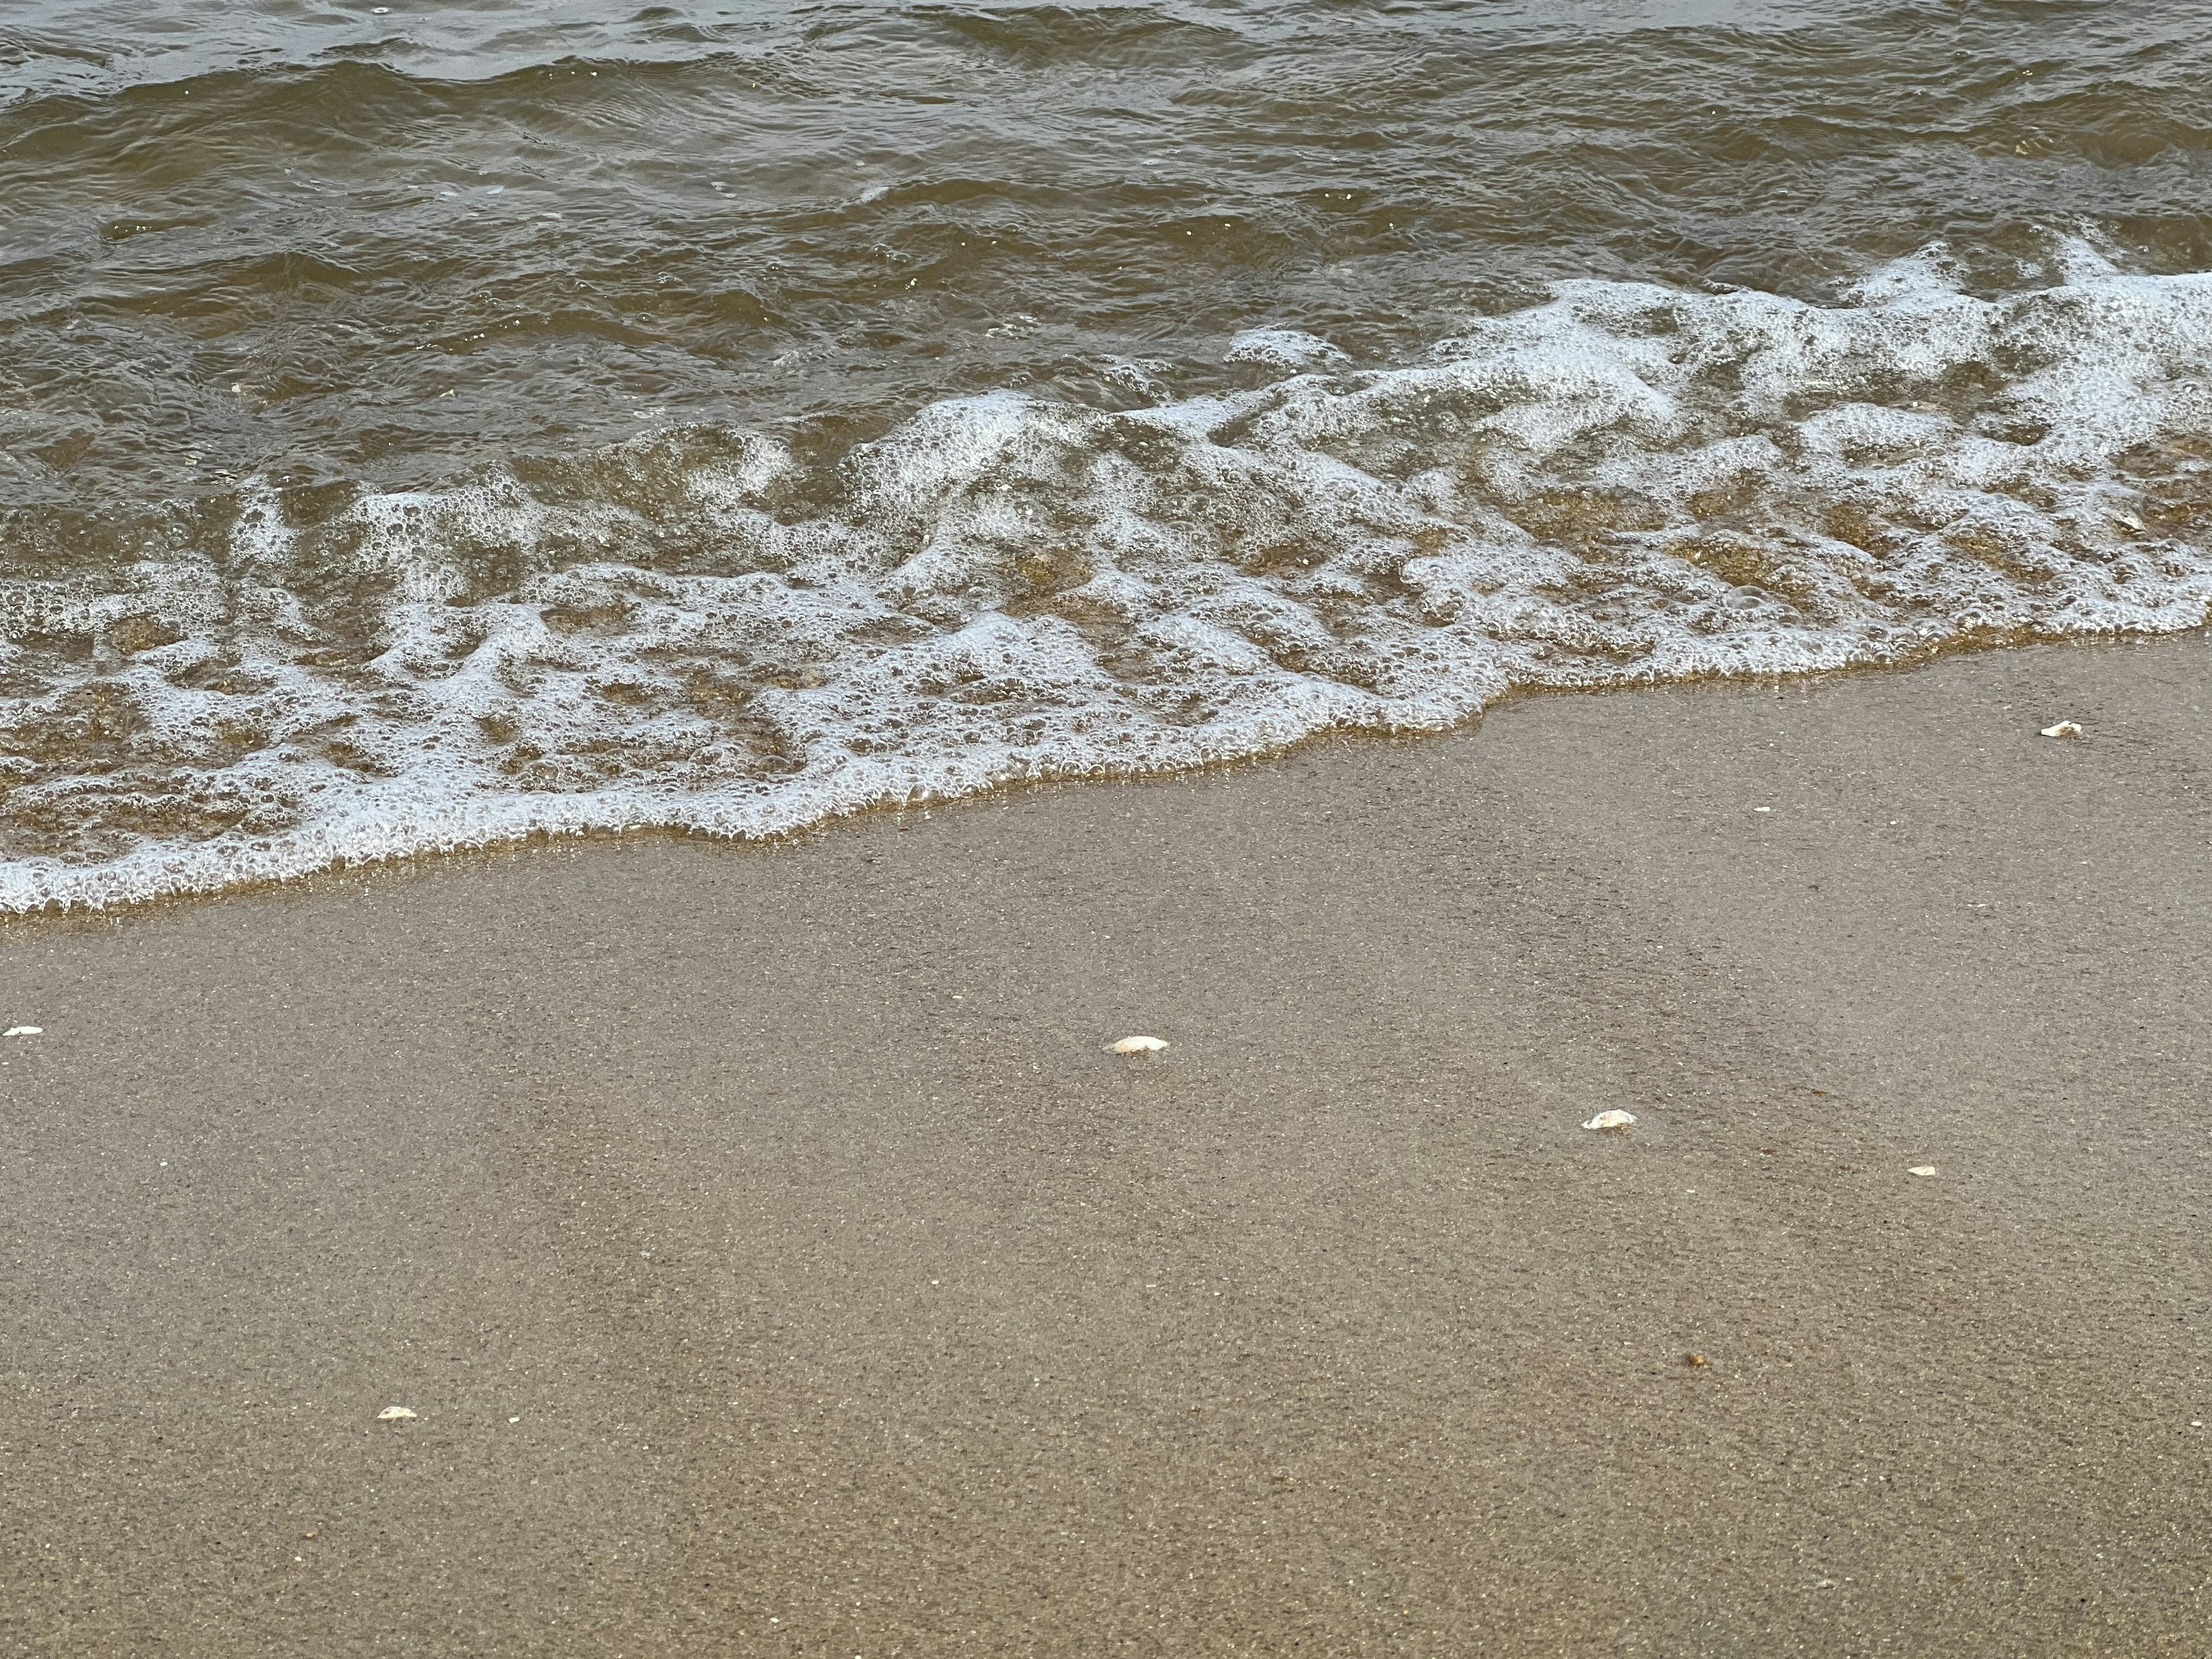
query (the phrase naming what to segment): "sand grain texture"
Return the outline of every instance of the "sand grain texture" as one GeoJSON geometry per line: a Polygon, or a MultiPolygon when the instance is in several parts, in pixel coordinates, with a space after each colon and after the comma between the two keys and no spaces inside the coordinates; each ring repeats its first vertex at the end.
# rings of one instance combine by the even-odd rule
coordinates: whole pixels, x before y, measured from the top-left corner
{"type": "Polygon", "coordinates": [[[2199,1654],[2212,1647],[2212,1382],[2208,1376],[2208,640],[2015,652],[1813,686],[1699,688],[1524,702],[1449,739],[1342,744],[1181,782],[1062,788],[854,823],[766,850],[664,841],[556,846],[0,933],[0,1018],[45,1028],[1,1052],[0,1649],[32,1655],[526,1654],[2199,1654]],[[1133,1030],[1173,1045],[1133,1065],[1103,1047],[1133,1030]],[[1623,1134],[1578,1127],[1612,1106],[1638,1114],[1623,1134]]]}

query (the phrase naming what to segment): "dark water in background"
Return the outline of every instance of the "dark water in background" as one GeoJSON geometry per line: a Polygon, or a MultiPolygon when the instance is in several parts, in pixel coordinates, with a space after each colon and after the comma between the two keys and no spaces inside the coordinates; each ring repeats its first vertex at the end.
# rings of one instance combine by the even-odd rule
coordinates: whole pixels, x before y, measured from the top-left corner
{"type": "Polygon", "coordinates": [[[1325,726],[1446,726],[1508,690],[1894,661],[1962,642],[2203,623],[2212,575],[2212,4],[1358,4],[956,5],[15,3],[0,15],[0,908],[190,890],[533,830],[660,823],[760,834],[871,802],[1029,775],[1178,766],[1280,744],[1325,726]]]}

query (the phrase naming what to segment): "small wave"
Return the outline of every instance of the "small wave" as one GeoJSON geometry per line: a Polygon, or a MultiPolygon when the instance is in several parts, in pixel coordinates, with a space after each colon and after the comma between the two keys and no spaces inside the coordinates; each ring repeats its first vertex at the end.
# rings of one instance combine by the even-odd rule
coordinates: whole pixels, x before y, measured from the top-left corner
{"type": "Polygon", "coordinates": [[[100,580],[18,581],[0,595],[0,908],[105,904],[295,876],[331,865],[549,833],[655,826],[757,837],[878,803],[955,795],[1018,779],[1153,772],[1267,751],[1329,727],[1430,731],[1462,722],[1516,687],[1596,687],[1896,662],[1957,643],[2198,626],[2212,603],[2212,276],[2135,276],[2070,243],[2057,284],[1989,298],[1964,292],[1941,248],[1875,271],[1837,304],[1599,281],[1562,283],[1545,305],[1475,322],[1413,364],[1362,369],[1258,331],[1243,356],[1281,372],[1260,388],[1112,413],[1003,392],[935,404],[884,439],[817,464],[763,434],[696,426],[556,462],[514,463],[429,492],[243,488],[189,537],[114,560],[100,580]]]}

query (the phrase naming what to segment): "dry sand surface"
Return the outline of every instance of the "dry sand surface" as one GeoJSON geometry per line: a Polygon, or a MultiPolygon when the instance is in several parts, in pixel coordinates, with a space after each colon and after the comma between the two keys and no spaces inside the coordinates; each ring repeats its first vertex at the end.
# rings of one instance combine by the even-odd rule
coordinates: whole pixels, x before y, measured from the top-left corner
{"type": "Polygon", "coordinates": [[[2207,969],[2212,969],[2212,641],[2022,650],[1814,685],[1721,686],[1525,702],[1449,738],[1323,744],[1276,762],[1183,781],[1042,789],[748,848],[646,838],[433,860],[227,899],[0,928],[0,1023],[44,1028],[0,1043],[0,1650],[28,1655],[1998,1655],[2212,1653],[2207,969]],[[1173,1045],[1153,1057],[1103,1052],[1137,1031],[1173,1045]],[[1615,1106],[1640,1121],[1613,1136],[1577,1127],[1615,1106]]]}

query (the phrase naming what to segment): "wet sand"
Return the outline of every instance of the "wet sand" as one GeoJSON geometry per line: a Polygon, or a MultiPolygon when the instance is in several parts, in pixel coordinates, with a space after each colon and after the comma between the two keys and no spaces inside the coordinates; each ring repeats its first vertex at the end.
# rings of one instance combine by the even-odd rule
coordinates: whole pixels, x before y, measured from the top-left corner
{"type": "Polygon", "coordinates": [[[2212,640],[2020,651],[1814,685],[1720,686],[1525,702],[1447,739],[1337,743],[1194,780],[1060,788],[855,823],[768,849],[647,839],[465,856],[222,900],[0,929],[0,1023],[45,1028],[0,1045],[0,1650],[32,1655],[1841,1654],[2193,1654],[2212,1650],[2212,1123],[2205,988],[2212,961],[2212,640]],[[1132,1060],[1101,1050],[1136,1030],[1174,1046],[1132,1060]],[[1616,1105],[1640,1117],[1622,1136],[1577,1127],[1616,1105]]]}

